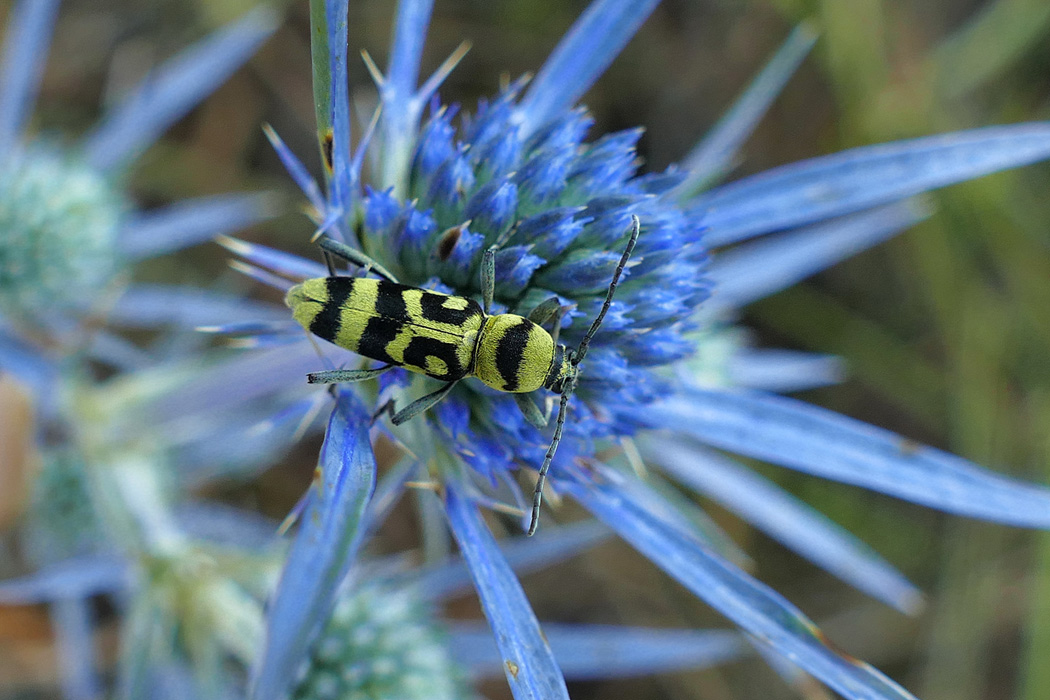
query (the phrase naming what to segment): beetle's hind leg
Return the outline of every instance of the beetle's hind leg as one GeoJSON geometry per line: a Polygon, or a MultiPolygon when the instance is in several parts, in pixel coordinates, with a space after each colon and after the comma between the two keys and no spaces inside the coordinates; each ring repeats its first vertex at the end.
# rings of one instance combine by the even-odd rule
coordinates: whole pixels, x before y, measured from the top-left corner
{"type": "Polygon", "coordinates": [[[349,246],[326,235],[322,235],[318,240],[318,245],[325,251],[375,274],[389,282],[399,283],[395,276],[377,262],[363,253],[349,246]]]}
{"type": "MultiPolygon", "coordinates": [[[[458,381],[449,382],[439,389],[418,399],[410,404],[405,408],[393,414],[391,419],[394,425],[400,425],[404,423],[432,407],[445,398],[458,381]]],[[[393,410],[392,403],[389,410],[393,410]]]]}
{"type": "Polygon", "coordinates": [[[313,384],[351,383],[365,381],[375,378],[396,366],[389,364],[378,368],[353,370],[344,369],[315,372],[307,375],[308,383],[313,384]]]}
{"type": "Polygon", "coordinates": [[[513,393],[513,397],[518,407],[529,424],[539,429],[543,429],[548,425],[552,412],[553,404],[552,397],[548,396],[545,402],[545,410],[541,410],[532,399],[530,393],[513,393]]]}

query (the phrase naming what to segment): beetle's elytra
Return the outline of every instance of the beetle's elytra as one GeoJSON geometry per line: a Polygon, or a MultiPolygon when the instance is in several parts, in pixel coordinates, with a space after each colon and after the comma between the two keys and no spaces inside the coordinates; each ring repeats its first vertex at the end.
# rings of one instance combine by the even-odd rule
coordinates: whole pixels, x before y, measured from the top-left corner
{"type": "Polygon", "coordinates": [[[456,381],[473,375],[498,391],[517,393],[532,392],[555,381],[558,373],[554,372],[555,344],[550,334],[536,323],[515,314],[486,315],[477,301],[463,297],[446,295],[379,279],[343,277],[309,279],[292,288],[285,299],[296,321],[315,335],[363,356],[444,381],[456,381]]]}

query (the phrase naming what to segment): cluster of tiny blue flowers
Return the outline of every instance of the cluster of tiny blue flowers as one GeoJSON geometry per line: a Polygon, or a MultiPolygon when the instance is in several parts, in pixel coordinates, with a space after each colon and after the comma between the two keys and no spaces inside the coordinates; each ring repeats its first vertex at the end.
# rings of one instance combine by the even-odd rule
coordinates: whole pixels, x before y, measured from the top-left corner
{"type": "MultiPolygon", "coordinates": [[[[573,110],[525,138],[515,123],[518,87],[512,86],[490,101],[482,101],[475,114],[457,118],[458,108],[433,107],[430,119],[423,125],[409,171],[406,201],[398,200],[391,190],[366,189],[359,237],[364,250],[395,271],[403,283],[479,299],[482,253],[495,243],[495,312],[524,314],[554,295],[569,309],[560,340],[570,346],[578,342],[598,311],[631,230],[632,215],[641,218],[641,236],[608,315],[594,340],[571,412],[562,460],[591,452],[594,439],[632,433],[638,426],[638,413],[666,388],[657,368],[692,353],[687,316],[709,293],[703,270],[706,260],[698,218],[685,215],[667,195],[681,180],[673,172],[639,176],[636,146],[641,130],[628,130],[585,142],[593,120],[583,108],[573,110]]],[[[549,440],[525,422],[511,397],[471,381],[436,407],[437,425],[462,457],[485,474],[517,460],[537,467],[549,440]]]]}

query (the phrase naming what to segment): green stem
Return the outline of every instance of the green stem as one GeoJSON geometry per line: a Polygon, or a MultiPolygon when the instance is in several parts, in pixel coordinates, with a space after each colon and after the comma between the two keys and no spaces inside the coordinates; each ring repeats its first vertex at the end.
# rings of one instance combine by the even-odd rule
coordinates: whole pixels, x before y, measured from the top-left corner
{"type": "MultiPolygon", "coordinates": [[[[331,77],[329,53],[328,31],[325,0],[310,0],[311,46],[314,104],[319,148],[324,159],[325,143],[332,130],[331,116],[331,77]]],[[[326,168],[326,179],[329,174],[326,168]]]]}

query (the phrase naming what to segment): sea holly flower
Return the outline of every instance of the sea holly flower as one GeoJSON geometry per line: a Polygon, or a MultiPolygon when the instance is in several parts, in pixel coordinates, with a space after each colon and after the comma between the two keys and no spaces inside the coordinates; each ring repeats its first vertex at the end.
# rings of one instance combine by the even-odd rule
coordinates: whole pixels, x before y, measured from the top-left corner
{"type": "MultiPolygon", "coordinates": [[[[270,139],[311,204],[318,233],[346,241],[407,285],[478,298],[483,254],[496,244],[495,309],[522,314],[554,295],[567,310],[560,337],[572,348],[595,316],[635,216],[642,233],[609,315],[594,340],[551,475],[551,492],[570,495],[661,568],[748,633],[764,653],[779,654],[847,698],[910,698],[907,691],[871,667],[833,649],[801,611],[734,565],[732,548],[696,507],[661,488],[668,477],[709,496],[831,572],[902,611],[916,611],[922,599],[915,587],[850,534],[712,447],[859,485],[961,515],[1029,527],[1050,527],[1050,489],[1004,477],[952,456],[775,393],[834,381],[837,368],[825,357],[748,350],[722,326],[735,309],[890,236],[928,215],[913,197],[927,190],[1050,157],[1050,125],[1040,123],[998,127],[862,148],[791,165],[714,188],[749,132],[813,41],[804,27],[796,31],[730,112],[676,169],[642,174],[635,154],[636,130],[594,137],[587,112],[576,104],[651,12],[654,1],[594,0],[533,79],[513,82],[472,109],[442,104],[435,94],[460,52],[419,86],[419,60],[432,5],[425,0],[401,1],[386,71],[371,65],[382,109],[351,150],[345,1],[312,2],[315,99],[327,180],[323,189],[274,133],[270,139]],[[697,344],[713,336],[728,351],[695,358],[697,344]],[[646,480],[614,464],[632,460],[650,468],[646,480]]],[[[395,429],[377,423],[405,447],[417,479],[434,487],[492,626],[510,687],[517,698],[567,697],[562,672],[514,575],[482,517],[481,507],[512,514],[528,509],[512,473],[537,468],[551,436],[529,425],[508,395],[464,381],[431,411],[395,429]]],[[[252,694],[259,699],[279,698],[288,691],[289,672],[306,657],[326,622],[362,532],[358,516],[373,493],[368,433],[336,438],[329,429],[323,466],[311,491],[275,598],[252,694]]],[[[422,378],[397,371],[374,383],[337,391],[333,420],[370,425],[373,411],[393,397],[400,405],[435,387],[422,378]]],[[[247,271],[281,290],[304,278],[328,275],[324,266],[248,243],[227,241],[228,247],[257,266],[247,271]]],[[[301,331],[276,322],[265,327],[259,344],[296,343],[301,331]]],[[[355,356],[325,346],[318,369],[357,363],[355,356]]]]}

